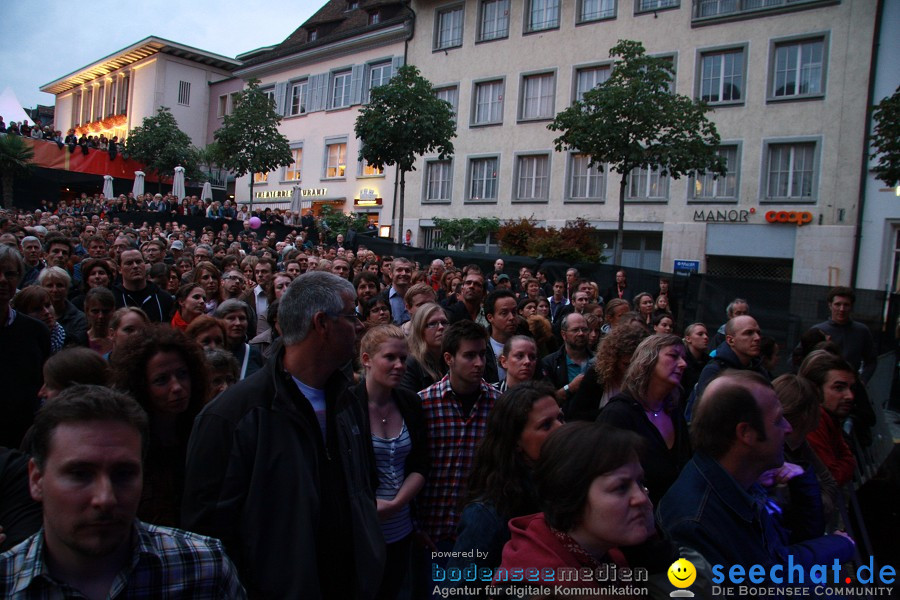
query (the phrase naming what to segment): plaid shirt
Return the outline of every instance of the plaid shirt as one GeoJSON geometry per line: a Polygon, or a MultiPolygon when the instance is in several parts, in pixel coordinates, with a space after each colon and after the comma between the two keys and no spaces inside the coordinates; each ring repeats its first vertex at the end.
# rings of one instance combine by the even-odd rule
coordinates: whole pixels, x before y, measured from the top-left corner
{"type": "MultiPolygon", "coordinates": [[[[108,596],[109,599],[147,599],[170,598],[212,599],[246,599],[246,594],[240,583],[235,569],[218,540],[180,530],[146,524],[135,520],[134,551],[131,562],[115,577],[108,596]]],[[[85,599],[79,591],[62,582],[56,580],[50,575],[44,556],[44,537],[42,530],[0,556],[0,597],[18,600],[43,599],[85,599]]]]}
{"type": "Polygon", "coordinates": [[[454,539],[469,476],[472,470],[475,450],[478,443],[484,436],[489,413],[500,393],[483,379],[480,385],[480,396],[468,416],[461,415],[461,408],[451,388],[449,374],[442,379],[419,393],[426,421],[431,466],[425,487],[417,499],[417,512],[419,528],[430,536],[434,543],[447,539],[454,539]]]}

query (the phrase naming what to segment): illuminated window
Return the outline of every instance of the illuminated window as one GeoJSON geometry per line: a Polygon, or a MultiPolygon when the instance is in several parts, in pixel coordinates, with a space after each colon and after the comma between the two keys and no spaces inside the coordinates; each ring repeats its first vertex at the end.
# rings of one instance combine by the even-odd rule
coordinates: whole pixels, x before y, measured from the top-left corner
{"type": "Polygon", "coordinates": [[[633,169],[629,175],[628,188],[628,198],[640,200],[658,200],[668,198],[669,179],[668,175],[663,175],[658,165],[651,168],[639,168],[633,169]]]}
{"type": "Polygon", "coordinates": [[[344,142],[330,143],[326,144],[326,157],[325,178],[341,178],[345,177],[346,165],[346,154],[347,144],[344,142]]]}
{"type": "Polygon", "coordinates": [[[301,181],[301,167],[303,152],[303,148],[296,148],[292,150],[293,163],[290,166],[286,167],[284,178],[287,181],[301,181]]]}
{"type": "Polygon", "coordinates": [[[268,171],[263,173],[256,173],[253,175],[254,183],[258,184],[263,183],[267,183],[268,179],[268,171]]]}
{"type": "Polygon", "coordinates": [[[695,176],[692,183],[692,195],[695,200],[702,200],[733,201],[737,199],[739,166],[738,157],[738,146],[728,146],[724,145],[719,147],[717,154],[725,160],[727,172],[725,176],[718,176],[708,173],[703,175],[695,176]]]}

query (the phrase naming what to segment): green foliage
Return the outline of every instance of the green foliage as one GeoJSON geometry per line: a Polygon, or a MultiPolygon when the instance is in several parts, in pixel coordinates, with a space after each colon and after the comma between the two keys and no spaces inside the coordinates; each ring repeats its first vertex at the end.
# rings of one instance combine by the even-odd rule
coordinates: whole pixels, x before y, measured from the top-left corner
{"type": "Polygon", "coordinates": [[[354,213],[346,214],[332,206],[327,204],[321,207],[318,224],[319,230],[325,243],[328,244],[335,242],[337,234],[342,234],[346,236],[347,232],[351,230],[359,232],[365,231],[367,227],[368,221],[365,214],[359,213],[354,213]]]}
{"type": "Polygon", "coordinates": [[[432,84],[419,74],[418,69],[411,65],[403,65],[389,83],[372,89],[369,103],[361,108],[355,124],[355,135],[361,140],[360,157],[373,166],[397,165],[399,184],[399,209],[395,215],[397,241],[401,242],[405,195],[405,173],[415,169],[416,156],[435,152],[441,160],[452,155],[454,150],[451,139],[456,136],[451,104],[435,97],[432,84]]]}
{"type": "MultiPolygon", "coordinates": [[[[670,61],[646,55],[642,43],[621,39],[610,51],[610,57],[618,57],[606,82],[585,93],[583,98],[558,114],[548,129],[562,133],[554,141],[557,152],[572,150],[590,155],[591,165],[607,165],[620,175],[619,222],[618,239],[623,240],[624,200],[628,174],[635,168],[660,166],[663,172],[676,180],[685,174],[710,172],[725,176],[727,166],[716,152],[720,139],[714,124],[705,117],[709,109],[704,103],[669,91],[674,71],[670,61]]],[[[615,263],[620,264],[621,242],[616,249],[615,263]]]]}
{"type": "Polygon", "coordinates": [[[509,255],[528,256],[545,260],[553,259],[571,263],[580,262],[602,262],[606,260],[601,251],[601,247],[596,237],[596,231],[584,218],[579,218],[560,229],[539,227],[533,219],[523,219],[506,221],[500,228],[498,234],[502,252],[509,255]]]}
{"type": "Polygon", "coordinates": [[[160,107],[156,115],[144,118],[141,125],[131,130],[126,141],[126,152],[130,157],[144,164],[145,168],[160,177],[168,177],[173,175],[176,166],[183,166],[187,179],[200,179],[204,177],[199,169],[198,150],[192,146],[191,138],[179,128],[176,120],[167,107],[160,107]]]}
{"type": "MultiPolygon", "coordinates": [[[[216,163],[239,177],[250,174],[270,172],[293,163],[289,140],[277,129],[283,118],[276,111],[273,101],[259,89],[259,81],[252,78],[236,98],[234,109],[230,115],[226,115],[223,126],[214,133],[216,157],[216,163]]],[[[253,194],[253,181],[251,177],[250,186],[251,207],[253,194]]]]}
{"type": "Polygon", "coordinates": [[[498,219],[481,217],[477,219],[468,218],[456,219],[448,219],[434,218],[433,221],[438,233],[434,243],[435,247],[446,248],[453,246],[456,251],[465,251],[474,244],[483,242],[489,234],[497,232],[500,224],[498,219]]]}
{"type": "Polygon", "coordinates": [[[891,187],[900,185],[900,86],[892,95],[883,99],[876,107],[873,113],[873,119],[875,123],[872,139],[872,145],[876,150],[872,157],[878,159],[878,163],[873,169],[877,177],[887,185],[891,187]]]}
{"type": "Polygon", "coordinates": [[[369,164],[380,166],[396,164],[402,172],[414,171],[416,157],[428,153],[436,153],[441,160],[453,154],[452,138],[456,136],[451,106],[448,102],[435,98],[432,84],[419,74],[418,69],[411,65],[403,65],[389,83],[372,89],[369,103],[361,108],[355,124],[355,134],[362,141],[359,158],[364,158],[369,164]]]}
{"type": "Polygon", "coordinates": [[[3,208],[11,208],[13,203],[13,189],[15,178],[21,176],[27,176],[30,171],[31,163],[34,157],[34,151],[20,136],[12,135],[0,135],[0,180],[2,180],[3,196],[3,208]]]}

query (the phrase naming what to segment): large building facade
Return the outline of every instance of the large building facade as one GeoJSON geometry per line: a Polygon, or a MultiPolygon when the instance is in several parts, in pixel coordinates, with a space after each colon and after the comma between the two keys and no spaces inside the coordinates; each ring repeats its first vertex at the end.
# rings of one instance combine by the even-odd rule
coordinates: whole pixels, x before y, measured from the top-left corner
{"type": "Polygon", "coordinates": [[[698,261],[699,271],[747,277],[770,277],[810,284],[846,284],[850,281],[861,177],[866,176],[863,152],[867,94],[876,16],[876,0],[463,0],[416,0],[416,33],[409,46],[408,62],[416,65],[456,111],[455,155],[448,161],[425,155],[407,180],[408,207],[404,223],[426,244],[433,233],[433,219],[469,216],[528,217],[557,228],[578,217],[585,217],[600,231],[612,254],[618,210],[619,175],[588,167],[586,156],[555,151],[548,123],[578,96],[608,78],[612,63],[607,51],[621,39],[639,40],[650,54],[673,61],[676,92],[708,101],[722,141],[720,152],[727,158],[728,176],[671,179],[652,169],[631,174],[627,190],[623,264],[671,272],[677,260],[698,261]]]}
{"type": "MultiPolygon", "coordinates": [[[[375,226],[390,226],[394,193],[395,168],[377,168],[358,159],[360,146],[354,132],[355,121],[372,88],[387,83],[404,61],[405,44],[412,34],[412,16],[402,2],[332,0],[279,45],[249,57],[235,74],[244,80],[259,79],[261,90],[270,95],[283,119],[279,131],[289,139],[294,163],[275,172],[254,174],[253,204],[285,208],[289,205],[294,187],[299,185],[302,200],[315,211],[326,203],[343,212],[362,214],[375,226]]],[[[248,202],[250,198],[250,175],[236,180],[235,195],[238,202],[248,202]]],[[[221,95],[219,99],[224,111],[228,109],[228,99],[221,95]]]]}
{"type": "Polygon", "coordinates": [[[230,72],[240,64],[237,60],[153,36],[150,36],[132,45],[45,85],[39,90],[56,95],[54,126],[65,134],[70,128],[95,136],[104,135],[111,140],[115,135],[124,140],[131,129],[141,125],[144,118],[156,115],[158,107],[168,107],[183,131],[189,135],[196,146],[203,147],[208,140],[209,84],[231,77],[230,72]]]}

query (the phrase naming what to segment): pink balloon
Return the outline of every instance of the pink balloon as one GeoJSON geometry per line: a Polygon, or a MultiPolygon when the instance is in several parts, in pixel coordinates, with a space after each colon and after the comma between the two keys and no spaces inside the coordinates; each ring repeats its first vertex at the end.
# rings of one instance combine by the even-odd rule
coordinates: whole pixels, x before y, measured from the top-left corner
{"type": "Polygon", "coordinates": [[[249,219],[249,223],[251,228],[253,229],[257,229],[261,226],[261,221],[258,217],[254,216],[249,219]]]}

